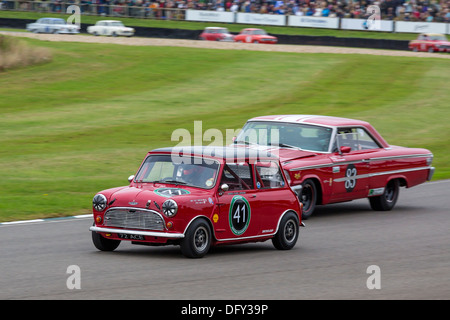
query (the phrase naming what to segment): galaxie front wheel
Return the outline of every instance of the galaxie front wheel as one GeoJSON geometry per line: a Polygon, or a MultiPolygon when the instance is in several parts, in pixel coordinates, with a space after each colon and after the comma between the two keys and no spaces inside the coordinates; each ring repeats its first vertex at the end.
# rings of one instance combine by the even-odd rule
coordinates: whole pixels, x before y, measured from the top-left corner
{"type": "Polygon", "coordinates": [[[308,179],[303,182],[301,194],[299,196],[299,201],[303,204],[302,219],[305,220],[309,218],[312,214],[314,211],[316,205],[317,197],[317,190],[315,184],[311,179],[308,179]]]}
{"type": "Polygon", "coordinates": [[[370,205],[373,210],[380,211],[388,211],[392,209],[395,205],[397,201],[399,194],[399,180],[395,179],[388,182],[385,188],[384,192],[381,196],[371,197],[369,199],[370,205]]]}
{"type": "Polygon", "coordinates": [[[190,225],[184,237],[181,241],[180,245],[182,254],[187,257],[192,258],[200,258],[204,256],[208,252],[211,245],[211,240],[212,235],[211,230],[208,223],[203,219],[197,219],[190,225]]]}

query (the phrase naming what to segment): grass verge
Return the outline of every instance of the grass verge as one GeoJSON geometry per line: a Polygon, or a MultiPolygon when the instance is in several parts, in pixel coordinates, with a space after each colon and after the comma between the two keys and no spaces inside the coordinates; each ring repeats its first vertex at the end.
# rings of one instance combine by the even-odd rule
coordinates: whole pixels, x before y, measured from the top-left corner
{"type": "Polygon", "coordinates": [[[225,137],[225,129],[239,129],[249,117],[268,114],[319,114],[341,116],[366,120],[372,123],[390,144],[429,148],[435,155],[435,179],[450,178],[450,128],[447,123],[450,116],[449,102],[450,61],[446,59],[352,55],[280,53],[167,47],[134,47],[106,44],[68,43],[49,42],[27,39],[29,46],[45,46],[54,56],[50,63],[6,71],[0,74],[0,196],[0,221],[63,216],[91,212],[91,199],[98,190],[127,184],[127,177],[136,171],[147,151],[157,147],[174,146],[179,141],[171,141],[171,133],[178,128],[184,128],[193,133],[193,122],[203,120],[203,132],[210,128],[220,129],[225,137]]]}

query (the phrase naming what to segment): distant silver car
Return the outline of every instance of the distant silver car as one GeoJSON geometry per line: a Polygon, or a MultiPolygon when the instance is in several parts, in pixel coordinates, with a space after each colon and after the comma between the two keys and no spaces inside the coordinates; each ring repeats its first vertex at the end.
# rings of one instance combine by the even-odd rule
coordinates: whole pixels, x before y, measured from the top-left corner
{"type": "Polygon", "coordinates": [[[72,24],[68,24],[64,19],[58,18],[41,18],[33,23],[27,24],[26,29],[31,32],[38,33],[57,33],[74,34],[79,33],[80,27],[76,25],[72,24]]]}

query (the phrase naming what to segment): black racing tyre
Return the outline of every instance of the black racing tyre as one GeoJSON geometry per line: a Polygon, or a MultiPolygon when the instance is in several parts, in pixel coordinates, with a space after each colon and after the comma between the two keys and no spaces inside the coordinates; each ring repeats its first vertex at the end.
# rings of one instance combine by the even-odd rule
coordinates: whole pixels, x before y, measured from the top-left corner
{"type": "Polygon", "coordinates": [[[314,182],[310,179],[306,179],[302,184],[302,189],[300,194],[299,195],[299,201],[303,204],[302,219],[303,220],[305,220],[309,218],[313,213],[314,212],[317,201],[317,189],[314,182]]]}
{"type": "Polygon", "coordinates": [[[209,250],[211,245],[212,239],[212,234],[211,229],[207,221],[203,219],[197,219],[190,225],[186,233],[184,238],[180,242],[181,251],[184,256],[191,258],[200,258],[204,256],[209,250]]]}
{"type": "Polygon", "coordinates": [[[395,205],[397,201],[399,194],[399,188],[400,190],[399,181],[395,179],[388,182],[386,186],[383,194],[379,196],[369,198],[370,205],[373,210],[380,211],[388,211],[392,209],[395,205]]]}
{"type": "Polygon", "coordinates": [[[277,232],[272,240],[274,247],[279,250],[288,250],[292,249],[295,245],[297,241],[299,233],[299,221],[297,215],[289,211],[281,220],[279,228],[277,232]]]}
{"type": "Polygon", "coordinates": [[[122,242],[119,240],[107,239],[98,233],[94,231],[92,231],[92,240],[96,248],[101,251],[112,251],[116,249],[119,245],[122,242]]]}

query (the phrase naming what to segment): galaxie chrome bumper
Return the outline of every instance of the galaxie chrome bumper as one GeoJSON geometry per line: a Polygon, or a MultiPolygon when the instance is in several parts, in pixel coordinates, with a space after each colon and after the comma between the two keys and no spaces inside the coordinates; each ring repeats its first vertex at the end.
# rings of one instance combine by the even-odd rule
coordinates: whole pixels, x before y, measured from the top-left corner
{"type": "Polygon", "coordinates": [[[161,232],[153,231],[133,230],[123,229],[107,228],[94,226],[90,226],[90,231],[107,233],[116,233],[134,235],[150,236],[175,239],[184,238],[184,234],[180,233],[175,233],[161,232]]]}
{"type": "Polygon", "coordinates": [[[431,181],[433,175],[435,170],[435,167],[430,167],[429,173],[428,174],[427,181],[431,181]]]}

